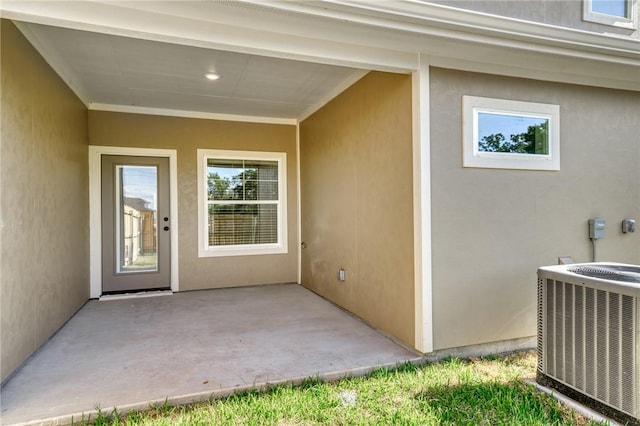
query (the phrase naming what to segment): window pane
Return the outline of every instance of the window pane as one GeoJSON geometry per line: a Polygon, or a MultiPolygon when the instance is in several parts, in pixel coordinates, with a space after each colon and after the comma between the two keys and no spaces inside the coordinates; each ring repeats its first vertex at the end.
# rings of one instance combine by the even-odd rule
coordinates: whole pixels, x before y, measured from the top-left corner
{"type": "Polygon", "coordinates": [[[547,118],[479,112],[478,117],[478,150],[482,152],[490,152],[547,155],[549,154],[548,129],[549,120],[547,118]]]}
{"type": "Polygon", "coordinates": [[[208,200],[270,200],[274,201],[278,200],[278,161],[256,161],[209,159],[207,163],[208,181],[208,200]]]}
{"type": "Polygon", "coordinates": [[[208,200],[227,200],[234,199],[234,192],[231,186],[232,178],[242,173],[243,169],[243,165],[241,160],[211,159],[207,159],[207,166],[208,200]]]}
{"type": "Polygon", "coordinates": [[[127,166],[121,165],[117,166],[118,178],[117,192],[119,200],[118,229],[118,272],[156,271],[158,267],[157,260],[157,167],[153,166],[127,166]]]}
{"type": "Polygon", "coordinates": [[[208,196],[208,200],[223,200],[230,199],[229,191],[230,189],[230,181],[228,178],[222,177],[218,171],[212,168],[208,168],[208,176],[207,180],[208,190],[207,189],[208,196]]]}
{"type": "Polygon", "coordinates": [[[246,177],[245,188],[245,200],[278,200],[278,163],[275,161],[260,161],[253,160],[245,162],[246,177]]]}
{"type": "Polygon", "coordinates": [[[627,9],[628,8],[627,1],[623,0],[592,0],[591,4],[592,12],[619,17],[628,18],[628,14],[627,9]]]}
{"type": "Polygon", "coordinates": [[[260,244],[272,244],[277,243],[277,204],[235,204],[231,205],[219,204],[209,205],[209,246],[243,245],[260,244]]]}
{"type": "Polygon", "coordinates": [[[239,190],[244,191],[244,200],[259,201],[267,200],[274,201],[278,201],[278,181],[272,181],[248,180],[244,182],[244,188],[239,190]]]}
{"type": "Polygon", "coordinates": [[[278,163],[275,161],[258,161],[252,160],[245,162],[245,168],[253,170],[257,173],[260,180],[278,180],[278,163]]]}

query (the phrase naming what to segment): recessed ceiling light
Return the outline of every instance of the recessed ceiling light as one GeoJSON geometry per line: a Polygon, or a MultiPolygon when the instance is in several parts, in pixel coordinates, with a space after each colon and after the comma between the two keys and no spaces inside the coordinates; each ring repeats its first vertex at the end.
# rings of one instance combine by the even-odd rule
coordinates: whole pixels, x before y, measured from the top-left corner
{"type": "Polygon", "coordinates": [[[209,80],[214,81],[220,79],[221,76],[218,74],[213,72],[209,72],[204,74],[204,77],[209,80]]]}

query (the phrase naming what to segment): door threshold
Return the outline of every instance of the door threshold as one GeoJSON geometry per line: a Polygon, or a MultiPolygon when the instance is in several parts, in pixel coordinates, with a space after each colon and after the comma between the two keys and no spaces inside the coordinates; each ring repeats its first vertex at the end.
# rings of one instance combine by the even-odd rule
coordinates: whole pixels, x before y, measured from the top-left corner
{"type": "Polygon", "coordinates": [[[156,290],[154,291],[143,291],[134,293],[130,293],[114,294],[103,295],[99,297],[99,301],[120,300],[125,299],[140,298],[151,297],[166,296],[174,294],[172,290],[156,290]]]}

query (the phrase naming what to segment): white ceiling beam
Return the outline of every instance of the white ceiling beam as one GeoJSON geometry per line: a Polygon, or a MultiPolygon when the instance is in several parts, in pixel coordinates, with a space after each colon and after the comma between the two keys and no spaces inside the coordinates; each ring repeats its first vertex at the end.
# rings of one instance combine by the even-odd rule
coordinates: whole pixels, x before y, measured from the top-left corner
{"type": "Polygon", "coordinates": [[[239,11],[224,3],[206,2],[101,2],[73,1],[68,2],[4,0],[0,4],[0,16],[9,19],[102,33],[206,48],[335,65],[395,72],[407,72],[417,67],[417,57],[414,52],[376,47],[375,43],[360,44],[344,41],[340,34],[334,34],[335,39],[309,36],[312,26],[323,27],[327,34],[331,34],[323,23],[317,21],[312,25],[307,25],[298,17],[288,17],[286,27],[277,22],[282,12],[272,12],[267,20],[262,20],[264,11],[255,8],[239,11]],[[189,8],[195,4],[206,9],[189,8]]]}
{"type": "Polygon", "coordinates": [[[454,68],[463,63],[465,70],[631,90],[640,90],[640,40],[606,35],[469,11],[411,0],[375,2],[366,0],[274,1],[246,0],[242,2],[104,2],[63,2],[2,0],[2,16],[26,21],[208,48],[383,71],[409,72],[417,69],[419,54],[439,58],[432,63],[454,68]]]}
{"type": "Polygon", "coordinates": [[[328,17],[339,20],[419,34],[472,42],[479,42],[477,35],[484,36],[482,40],[488,42],[493,38],[495,43],[503,44],[505,40],[526,42],[530,45],[546,45],[552,47],[564,47],[564,51],[573,50],[602,54],[602,60],[612,61],[621,60],[615,58],[629,58],[636,65],[640,59],[640,39],[609,34],[604,34],[485,13],[415,0],[393,1],[348,0],[328,0],[312,2],[244,0],[249,3],[267,5],[282,10],[328,17]]]}

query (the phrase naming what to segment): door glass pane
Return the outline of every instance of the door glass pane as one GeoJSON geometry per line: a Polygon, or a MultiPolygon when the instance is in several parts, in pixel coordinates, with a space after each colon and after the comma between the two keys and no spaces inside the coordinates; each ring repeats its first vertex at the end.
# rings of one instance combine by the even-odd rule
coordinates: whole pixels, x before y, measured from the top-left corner
{"type": "Polygon", "coordinates": [[[116,167],[117,185],[116,205],[117,213],[117,256],[118,272],[133,272],[158,271],[157,250],[157,206],[158,172],[156,166],[135,166],[121,165],[116,167]]]}

